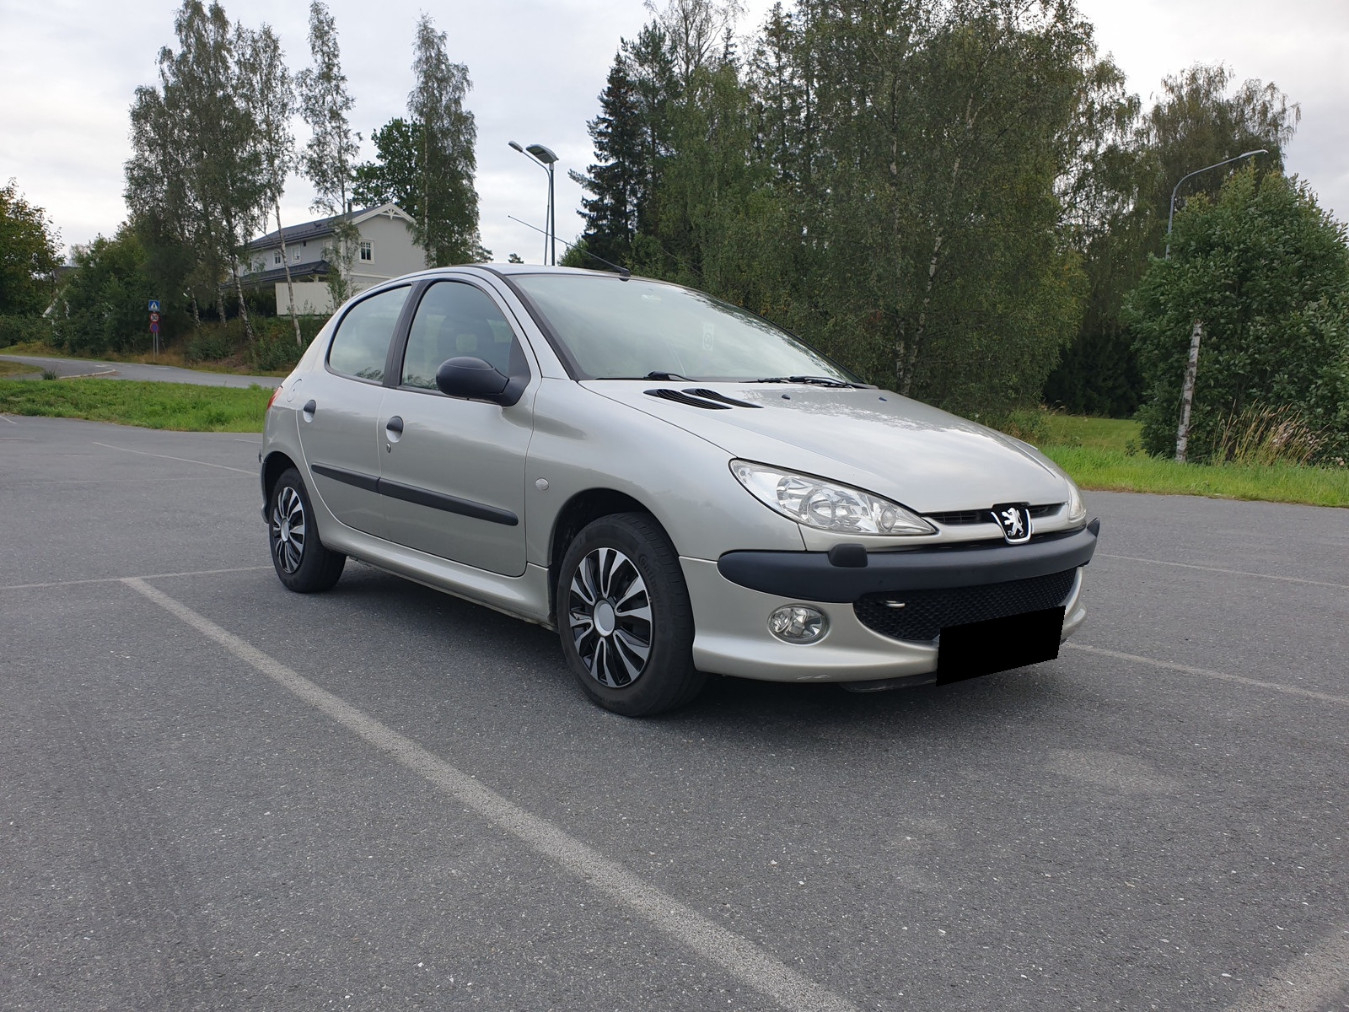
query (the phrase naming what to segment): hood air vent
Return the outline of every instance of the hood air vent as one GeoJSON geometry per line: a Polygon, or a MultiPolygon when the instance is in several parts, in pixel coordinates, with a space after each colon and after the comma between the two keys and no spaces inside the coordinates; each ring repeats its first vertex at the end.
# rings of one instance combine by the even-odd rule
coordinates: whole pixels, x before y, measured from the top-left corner
{"type": "Polygon", "coordinates": [[[759,408],[760,405],[731,398],[716,391],[704,388],[688,388],[681,391],[669,388],[657,388],[644,391],[647,395],[691,406],[713,410],[724,410],[734,407],[759,408]]]}

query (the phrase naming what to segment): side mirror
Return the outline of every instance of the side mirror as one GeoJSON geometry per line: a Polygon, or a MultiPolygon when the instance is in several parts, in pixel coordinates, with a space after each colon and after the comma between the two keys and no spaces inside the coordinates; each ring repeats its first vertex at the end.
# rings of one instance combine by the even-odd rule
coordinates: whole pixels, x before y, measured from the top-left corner
{"type": "Polygon", "coordinates": [[[518,401],[525,385],[525,380],[506,376],[485,360],[474,357],[455,357],[441,364],[436,373],[436,386],[444,394],[451,397],[492,402],[504,406],[512,405],[518,401]]]}

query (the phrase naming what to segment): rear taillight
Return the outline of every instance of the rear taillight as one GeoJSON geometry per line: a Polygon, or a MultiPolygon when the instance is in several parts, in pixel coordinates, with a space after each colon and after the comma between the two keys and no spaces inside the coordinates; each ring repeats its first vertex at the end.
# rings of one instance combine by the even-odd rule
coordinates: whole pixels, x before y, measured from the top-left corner
{"type": "Polygon", "coordinates": [[[277,398],[284,388],[284,384],[275,388],[266,406],[266,410],[270,410],[270,409],[277,398]]]}

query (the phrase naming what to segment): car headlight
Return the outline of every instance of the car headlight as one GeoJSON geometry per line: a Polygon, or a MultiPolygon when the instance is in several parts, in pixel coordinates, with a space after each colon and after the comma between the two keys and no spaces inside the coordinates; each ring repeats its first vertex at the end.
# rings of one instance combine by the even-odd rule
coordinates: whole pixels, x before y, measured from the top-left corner
{"type": "Polygon", "coordinates": [[[782,515],[805,526],[838,533],[891,536],[917,536],[935,534],[937,529],[901,505],[861,490],[815,477],[742,460],[732,460],[730,469],[744,487],[763,503],[782,515]]]}
{"type": "Polygon", "coordinates": [[[1087,510],[1082,494],[1074,482],[1070,479],[1068,480],[1069,494],[1067,505],[1067,521],[1070,526],[1078,526],[1086,522],[1087,510]]]}

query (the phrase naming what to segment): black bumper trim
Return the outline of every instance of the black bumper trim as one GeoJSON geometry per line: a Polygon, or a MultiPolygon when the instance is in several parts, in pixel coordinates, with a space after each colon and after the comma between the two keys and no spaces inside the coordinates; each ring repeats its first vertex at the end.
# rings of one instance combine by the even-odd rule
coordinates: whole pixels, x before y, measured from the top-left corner
{"type": "Polygon", "coordinates": [[[720,557],[717,564],[720,575],[733,583],[760,592],[808,601],[851,603],[864,594],[977,586],[1044,576],[1087,565],[1094,554],[1100,527],[1100,519],[1095,519],[1086,527],[1074,532],[1044,536],[1023,545],[987,544],[963,545],[868,553],[865,568],[842,568],[832,564],[827,552],[732,551],[720,557]]]}

